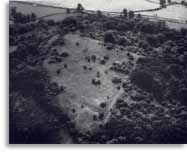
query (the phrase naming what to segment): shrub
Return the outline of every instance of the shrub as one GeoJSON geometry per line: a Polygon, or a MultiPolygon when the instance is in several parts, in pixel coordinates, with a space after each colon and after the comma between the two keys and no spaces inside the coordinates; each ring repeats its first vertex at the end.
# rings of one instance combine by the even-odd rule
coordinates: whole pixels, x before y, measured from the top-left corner
{"type": "Polygon", "coordinates": [[[117,104],[120,104],[124,102],[125,101],[121,98],[118,98],[116,101],[117,104]]]}
{"type": "Polygon", "coordinates": [[[96,121],[97,119],[97,115],[93,115],[93,120],[96,121]]]}
{"type": "Polygon", "coordinates": [[[92,78],[92,84],[98,86],[96,85],[101,85],[101,81],[98,79],[94,78],[93,80],[92,78]]]}
{"type": "Polygon", "coordinates": [[[55,72],[58,74],[62,73],[61,72],[61,70],[59,69],[55,72]]]}
{"type": "Polygon", "coordinates": [[[99,115],[99,119],[102,120],[104,119],[104,113],[100,113],[99,115]]]}
{"type": "Polygon", "coordinates": [[[160,32],[160,27],[161,29],[160,25],[157,24],[159,23],[153,22],[141,22],[139,26],[139,28],[142,32],[151,34],[155,34],[159,32],[160,32]]]}
{"type": "Polygon", "coordinates": [[[103,58],[100,62],[100,64],[105,65],[106,63],[106,62],[103,58]]]}
{"type": "Polygon", "coordinates": [[[159,46],[160,43],[159,42],[158,36],[157,38],[155,35],[147,35],[147,39],[146,37],[148,43],[152,46],[159,46]]]}
{"type": "Polygon", "coordinates": [[[77,26],[77,20],[73,17],[67,17],[62,21],[62,25],[67,26],[77,26]]]}
{"type": "Polygon", "coordinates": [[[95,62],[97,58],[96,55],[92,55],[91,58],[92,61],[95,62]]]}
{"type": "Polygon", "coordinates": [[[69,55],[69,53],[67,52],[63,52],[63,54],[62,52],[60,56],[63,57],[68,57],[69,55]]]}
{"type": "Polygon", "coordinates": [[[104,28],[108,29],[109,30],[116,29],[116,24],[115,20],[111,20],[109,21],[108,21],[103,24],[104,28]]]}
{"type": "Polygon", "coordinates": [[[112,80],[113,83],[121,83],[122,81],[123,80],[119,77],[113,77],[112,80]]]}
{"type": "Polygon", "coordinates": [[[147,41],[143,40],[140,40],[138,45],[140,46],[138,47],[145,49],[149,47],[150,47],[150,46],[147,41]]]}
{"type": "Polygon", "coordinates": [[[118,42],[119,45],[125,46],[129,44],[129,40],[128,42],[127,38],[123,37],[121,37],[118,42]]]}
{"type": "Polygon", "coordinates": [[[112,31],[107,31],[104,36],[104,42],[107,43],[115,43],[116,42],[115,39],[114,35],[112,31]]]}
{"type": "Polygon", "coordinates": [[[56,24],[54,20],[51,19],[46,21],[47,25],[52,26],[56,24]]]}
{"type": "Polygon", "coordinates": [[[107,104],[106,102],[102,102],[100,105],[101,108],[105,108],[107,104]]]}

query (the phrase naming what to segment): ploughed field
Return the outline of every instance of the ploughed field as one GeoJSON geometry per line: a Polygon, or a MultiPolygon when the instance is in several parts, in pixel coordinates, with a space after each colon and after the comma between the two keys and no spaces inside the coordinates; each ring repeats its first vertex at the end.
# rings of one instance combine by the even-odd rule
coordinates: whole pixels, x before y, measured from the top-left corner
{"type": "MultiPolygon", "coordinates": [[[[182,29],[178,31],[171,29],[163,22],[155,22],[135,16],[134,18],[116,17],[108,17],[98,13],[98,15],[73,12],[69,13],[62,9],[65,13],[61,19],[56,20],[51,17],[43,19],[35,20],[25,23],[16,22],[14,16],[10,25],[10,51],[9,55],[10,69],[10,143],[109,143],[183,143],[187,142],[187,81],[186,77],[187,73],[187,53],[186,51],[187,29],[182,29]]],[[[33,10],[37,12],[47,13],[48,9],[40,7],[37,11],[35,6],[12,2],[10,7],[16,6],[20,10],[20,5],[26,5],[27,9],[21,12],[27,14],[26,10],[33,10]]],[[[57,8],[50,8],[53,11],[57,8]]]]}

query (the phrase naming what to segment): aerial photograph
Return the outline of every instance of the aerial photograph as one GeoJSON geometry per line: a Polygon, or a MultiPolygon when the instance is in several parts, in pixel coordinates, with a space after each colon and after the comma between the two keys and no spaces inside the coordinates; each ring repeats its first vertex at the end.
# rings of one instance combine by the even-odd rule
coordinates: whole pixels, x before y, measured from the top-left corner
{"type": "Polygon", "coordinates": [[[187,144],[187,0],[20,0],[10,1],[8,18],[9,32],[9,126],[9,144],[187,144]]]}

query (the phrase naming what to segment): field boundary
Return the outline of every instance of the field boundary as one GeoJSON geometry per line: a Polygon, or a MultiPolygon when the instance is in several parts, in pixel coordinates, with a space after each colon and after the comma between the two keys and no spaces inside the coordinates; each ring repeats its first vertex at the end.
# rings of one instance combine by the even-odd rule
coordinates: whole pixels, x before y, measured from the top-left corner
{"type": "MultiPolygon", "coordinates": [[[[169,18],[159,17],[160,16],[145,15],[141,14],[141,16],[145,18],[158,20],[162,21],[173,22],[171,23],[185,24],[186,26],[187,22],[186,21],[182,21],[169,18]]],[[[23,3],[28,5],[32,5],[33,7],[37,7],[37,6],[42,7],[49,7],[59,9],[69,9],[71,11],[75,11],[75,12],[72,13],[76,13],[76,8],[67,8],[55,6],[48,5],[44,4],[40,4],[32,2],[16,1],[12,1],[10,2],[23,3]],[[35,4],[36,6],[34,6],[35,4]]],[[[144,10],[140,10],[132,11],[136,14],[142,12],[146,12],[157,11],[165,8],[159,7],[157,8],[144,10]]],[[[103,14],[107,16],[107,15],[111,15],[118,16],[122,15],[122,12],[108,11],[101,11],[103,14]]],[[[43,19],[47,17],[63,14],[66,14],[62,12],[58,13],[49,14],[44,16],[42,16],[37,18],[37,20],[43,19]]],[[[83,13],[92,14],[97,14],[97,11],[95,10],[87,10],[86,8],[83,12],[83,13]]],[[[174,2],[170,4],[165,5],[167,6],[166,7],[170,5],[181,5],[180,3],[174,2]]],[[[148,1],[150,0],[146,0],[148,1]]]]}

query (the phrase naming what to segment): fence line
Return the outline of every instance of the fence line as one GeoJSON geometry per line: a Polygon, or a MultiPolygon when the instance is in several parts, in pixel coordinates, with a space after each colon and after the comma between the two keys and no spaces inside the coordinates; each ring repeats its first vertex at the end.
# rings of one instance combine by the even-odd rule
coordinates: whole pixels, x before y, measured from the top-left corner
{"type": "MultiPolygon", "coordinates": [[[[182,21],[169,18],[166,18],[157,16],[145,15],[140,15],[143,17],[157,20],[166,21],[176,23],[182,24],[186,24],[186,23],[182,21]]],[[[102,13],[106,13],[105,15],[109,14],[110,15],[120,16],[122,13],[120,12],[113,12],[105,11],[101,11],[102,13]]],[[[65,14],[67,13],[65,12],[61,13],[63,12],[59,13],[56,13],[50,14],[37,18],[37,20],[52,16],[56,15],[65,14]]],[[[83,14],[84,13],[91,14],[96,14],[97,12],[98,11],[88,10],[84,10],[83,14]]],[[[71,12],[71,13],[75,13],[76,12],[76,9],[70,9],[75,11],[75,12],[71,12]]]]}
{"type": "MultiPolygon", "coordinates": [[[[182,21],[169,18],[159,17],[158,16],[144,15],[141,14],[142,17],[158,20],[166,21],[176,23],[183,24],[187,24],[187,23],[182,21]]],[[[105,15],[110,15],[119,16],[123,13],[122,12],[106,11],[100,11],[105,15]]],[[[41,4],[37,4],[38,6],[58,8],[65,9],[69,9],[70,11],[74,11],[73,13],[77,12],[76,11],[76,8],[67,8],[52,6],[45,5],[41,4]]],[[[164,8],[159,7],[154,9],[141,10],[133,11],[134,13],[145,12],[152,11],[156,11],[164,8]]],[[[43,16],[37,18],[37,20],[38,20],[48,17],[56,15],[64,14],[67,12],[59,12],[61,13],[56,13],[50,14],[43,16]]],[[[93,10],[84,10],[83,14],[84,13],[91,14],[97,14],[97,11],[93,10]]],[[[32,5],[36,3],[29,2],[25,2],[15,1],[21,3],[26,3],[32,5]]],[[[172,4],[168,4],[165,6],[171,5],[180,4],[178,3],[170,3],[172,4]]],[[[148,0],[146,1],[150,1],[152,0],[148,0]]]]}

